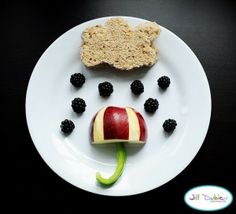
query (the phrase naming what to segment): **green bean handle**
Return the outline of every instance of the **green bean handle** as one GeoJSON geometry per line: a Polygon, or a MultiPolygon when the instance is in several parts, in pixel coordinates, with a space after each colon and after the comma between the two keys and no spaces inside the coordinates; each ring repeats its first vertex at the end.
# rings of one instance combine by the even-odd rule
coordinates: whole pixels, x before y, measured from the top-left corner
{"type": "Polygon", "coordinates": [[[126,153],[124,143],[118,143],[117,146],[117,165],[116,169],[114,173],[111,177],[107,178],[103,178],[99,172],[96,173],[96,180],[101,184],[107,186],[109,186],[115,183],[121,175],[123,171],[124,166],[126,161],[126,153]]]}

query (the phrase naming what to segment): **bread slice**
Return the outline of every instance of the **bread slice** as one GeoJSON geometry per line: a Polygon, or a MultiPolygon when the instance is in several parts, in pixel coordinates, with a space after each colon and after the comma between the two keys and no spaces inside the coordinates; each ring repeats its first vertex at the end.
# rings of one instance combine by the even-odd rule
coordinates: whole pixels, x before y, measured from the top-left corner
{"type": "Polygon", "coordinates": [[[82,34],[82,41],[83,41],[80,54],[82,62],[88,67],[92,67],[96,66],[100,64],[106,63],[118,69],[123,70],[129,70],[140,67],[145,66],[151,66],[157,62],[158,56],[158,49],[154,45],[154,40],[159,36],[160,32],[160,27],[154,22],[150,22],[142,23],[134,28],[131,28],[125,20],[121,18],[111,18],[106,22],[104,26],[100,25],[93,26],[86,29],[82,34]]]}

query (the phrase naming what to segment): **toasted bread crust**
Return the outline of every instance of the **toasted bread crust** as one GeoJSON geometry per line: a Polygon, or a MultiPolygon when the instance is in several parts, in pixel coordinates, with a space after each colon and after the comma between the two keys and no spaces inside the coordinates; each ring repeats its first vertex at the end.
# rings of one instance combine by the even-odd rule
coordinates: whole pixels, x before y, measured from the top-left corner
{"type": "Polygon", "coordinates": [[[82,34],[82,39],[83,41],[81,49],[81,59],[84,64],[88,67],[93,67],[100,64],[106,63],[118,69],[123,70],[129,70],[140,67],[145,66],[151,66],[157,62],[158,56],[158,49],[154,45],[154,40],[159,36],[160,32],[160,27],[154,22],[149,22],[143,23],[132,29],[125,20],[121,18],[110,18],[104,26],[100,25],[93,26],[86,29],[82,34]]]}

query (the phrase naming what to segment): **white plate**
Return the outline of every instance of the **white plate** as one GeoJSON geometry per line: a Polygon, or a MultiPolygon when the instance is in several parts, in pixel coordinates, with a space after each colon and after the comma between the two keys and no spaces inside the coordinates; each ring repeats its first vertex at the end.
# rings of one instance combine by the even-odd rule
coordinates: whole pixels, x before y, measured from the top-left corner
{"type": "MultiPolygon", "coordinates": [[[[174,34],[162,26],[161,36],[156,41],[160,51],[160,59],[154,66],[141,72],[118,72],[111,69],[97,71],[86,69],[80,60],[81,33],[87,27],[103,23],[111,17],[106,17],[89,21],[72,28],[57,39],[43,54],[35,67],[29,82],[26,98],[26,114],[29,131],[37,150],[45,161],[57,174],[70,183],[80,188],[97,194],[118,196],[138,194],[159,187],[174,178],[190,163],[197,153],[203,142],[208,129],[211,111],[211,99],[209,85],[203,69],[197,58],[188,46],[174,34]],[[102,107],[107,105],[124,106],[131,106],[141,112],[145,119],[148,127],[148,141],[144,147],[127,147],[127,161],[123,174],[118,181],[111,188],[104,188],[96,183],[95,175],[98,170],[105,176],[113,173],[116,165],[116,151],[114,145],[99,146],[90,144],[90,123],[95,113],[102,107]],[[97,84],[106,80],[112,82],[114,89],[113,94],[107,99],[101,98],[98,93],[97,84]],[[79,116],[72,111],[71,100],[76,97],[84,98],[87,104],[86,112],[79,116]],[[159,108],[155,114],[149,115],[143,110],[143,103],[150,97],[157,98],[160,104],[159,108]],[[86,77],[86,82],[83,87],[77,90],[69,83],[70,75],[77,72],[82,72],[86,77]],[[76,126],[72,134],[66,137],[60,132],[60,122],[67,118],[73,120],[76,126]],[[130,83],[135,79],[140,79],[144,83],[145,91],[138,97],[133,96],[130,90],[130,83]],[[178,126],[171,136],[166,135],[162,127],[164,120],[172,117],[177,120],[178,126]],[[163,93],[157,86],[157,79],[164,74],[171,78],[171,86],[163,93]]],[[[124,17],[132,26],[147,20],[130,17],[124,17]]]]}

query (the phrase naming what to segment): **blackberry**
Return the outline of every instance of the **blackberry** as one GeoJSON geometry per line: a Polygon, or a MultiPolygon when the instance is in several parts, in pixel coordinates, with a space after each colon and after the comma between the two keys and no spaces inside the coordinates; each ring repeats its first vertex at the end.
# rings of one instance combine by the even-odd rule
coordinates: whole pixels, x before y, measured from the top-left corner
{"type": "Polygon", "coordinates": [[[86,105],[85,101],[81,98],[76,98],[73,100],[72,101],[71,107],[73,108],[74,112],[79,113],[83,113],[85,111],[86,105]]]}
{"type": "Polygon", "coordinates": [[[143,83],[139,80],[135,80],[131,83],[130,87],[132,91],[135,95],[138,95],[144,92],[144,87],[143,83]]]}
{"type": "Polygon", "coordinates": [[[176,129],[177,123],[174,119],[167,119],[169,120],[165,120],[164,124],[163,122],[163,127],[166,132],[170,132],[174,131],[175,127],[176,129]]]}
{"type": "Polygon", "coordinates": [[[153,113],[158,109],[159,105],[159,103],[157,99],[150,98],[146,100],[144,104],[144,108],[146,112],[153,113]]]}
{"type": "Polygon", "coordinates": [[[101,96],[105,97],[110,96],[110,95],[113,91],[113,86],[110,82],[104,81],[106,82],[99,83],[98,88],[100,95],[101,96]]]}
{"type": "Polygon", "coordinates": [[[80,73],[74,73],[76,74],[72,74],[70,78],[70,81],[73,86],[77,87],[81,87],[85,82],[85,80],[86,80],[84,75],[80,73]]]}
{"type": "Polygon", "coordinates": [[[74,123],[70,120],[66,119],[63,121],[62,120],[60,127],[62,132],[65,132],[63,133],[68,134],[72,132],[75,127],[74,123]]]}
{"type": "Polygon", "coordinates": [[[158,81],[157,81],[160,88],[165,89],[168,87],[169,87],[170,83],[170,78],[166,76],[163,76],[159,78],[158,81]]]}

